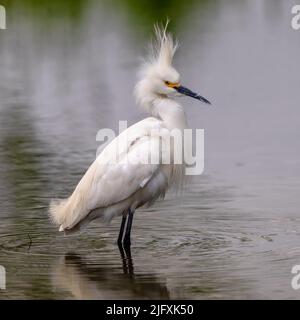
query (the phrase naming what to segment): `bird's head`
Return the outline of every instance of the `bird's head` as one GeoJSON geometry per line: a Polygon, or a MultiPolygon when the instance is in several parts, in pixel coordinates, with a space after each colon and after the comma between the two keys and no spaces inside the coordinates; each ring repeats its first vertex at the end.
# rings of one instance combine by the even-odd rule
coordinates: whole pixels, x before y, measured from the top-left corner
{"type": "Polygon", "coordinates": [[[150,54],[147,60],[143,64],[140,71],[140,79],[135,88],[135,94],[138,104],[147,108],[156,97],[171,97],[185,95],[192,97],[206,103],[211,104],[207,99],[181,85],[180,80],[180,76],[177,70],[172,65],[174,55],[178,47],[178,42],[173,40],[173,38],[171,34],[167,32],[167,25],[163,28],[155,24],[155,38],[150,47],[150,54]]]}

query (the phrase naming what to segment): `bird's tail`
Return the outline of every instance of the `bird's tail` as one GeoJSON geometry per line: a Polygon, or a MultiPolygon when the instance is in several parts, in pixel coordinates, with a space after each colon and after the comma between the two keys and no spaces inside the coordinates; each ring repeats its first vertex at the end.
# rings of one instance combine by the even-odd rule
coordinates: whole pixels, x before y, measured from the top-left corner
{"type": "Polygon", "coordinates": [[[82,198],[78,197],[78,193],[73,193],[69,198],[65,199],[53,199],[50,203],[49,210],[49,214],[51,221],[55,224],[59,226],[59,231],[65,231],[65,233],[70,233],[77,232],[91,220],[90,218],[89,211],[86,207],[82,198]]]}
{"type": "Polygon", "coordinates": [[[66,219],[67,211],[67,205],[69,198],[65,199],[53,199],[50,204],[49,209],[49,215],[52,222],[57,225],[61,226],[59,231],[63,231],[62,226],[64,223],[66,219]]]}

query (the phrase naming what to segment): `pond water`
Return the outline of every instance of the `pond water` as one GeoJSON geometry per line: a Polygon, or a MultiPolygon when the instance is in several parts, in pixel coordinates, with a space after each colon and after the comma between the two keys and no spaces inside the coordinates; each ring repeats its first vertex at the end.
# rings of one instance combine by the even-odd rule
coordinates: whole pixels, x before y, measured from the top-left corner
{"type": "Polygon", "coordinates": [[[299,87],[300,32],[291,29],[291,10],[294,0],[222,0],[190,1],[189,6],[183,1],[146,1],[130,0],[94,1],[78,0],[38,2],[31,0],[0,0],[7,10],[7,29],[0,32],[0,264],[6,268],[6,290],[0,290],[0,299],[186,299],[254,299],[300,298],[300,291],[291,289],[292,267],[300,262],[300,155],[299,132],[300,128],[299,87]],[[100,128],[118,128],[118,120],[127,120],[130,125],[145,116],[136,108],[132,94],[139,60],[151,35],[153,22],[165,20],[167,15],[171,20],[170,28],[182,42],[175,61],[184,85],[199,92],[214,103],[210,108],[190,98],[182,98],[191,128],[205,128],[205,174],[193,178],[182,197],[169,196],[149,209],[138,210],[134,220],[131,252],[120,253],[116,243],[120,220],[116,219],[108,226],[95,221],[80,234],[64,236],[48,221],[47,208],[51,198],[68,196],[95,157],[97,147],[96,134],[100,128]]]}

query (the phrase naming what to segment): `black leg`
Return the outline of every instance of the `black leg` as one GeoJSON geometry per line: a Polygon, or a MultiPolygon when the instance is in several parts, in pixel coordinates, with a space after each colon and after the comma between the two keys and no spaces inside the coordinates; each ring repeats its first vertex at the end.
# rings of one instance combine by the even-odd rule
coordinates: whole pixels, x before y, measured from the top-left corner
{"type": "Polygon", "coordinates": [[[118,240],[118,245],[121,245],[123,241],[123,235],[126,222],[127,216],[126,214],[126,216],[122,215],[122,220],[119,233],[118,240]]]}
{"type": "Polygon", "coordinates": [[[134,211],[133,212],[130,208],[128,211],[128,215],[126,228],[125,233],[123,240],[123,244],[125,245],[129,245],[131,244],[131,240],[130,239],[132,223],[133,219],[134,211]]]}
{"type": "Polygon", "coordinates": [[[127,215],[122,217],[122,221],[118,238],[118,245],[130,245],[131,242],[130,241],[131,230],[133,218],[134,211],[133,211],[129,209],[127,215]]]}

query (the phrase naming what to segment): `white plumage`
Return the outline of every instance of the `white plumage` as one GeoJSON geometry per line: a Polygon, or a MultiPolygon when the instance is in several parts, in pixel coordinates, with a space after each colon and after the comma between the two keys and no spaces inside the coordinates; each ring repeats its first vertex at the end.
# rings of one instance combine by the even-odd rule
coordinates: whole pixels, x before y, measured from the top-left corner
{"type": "Polygon", "coordinates": [[[174,96],[181,93],[189,95],[200,100],[205,99],[179,85],[179,74],[172,66],[172,60],[177,47],[170,34],[166,33],[166,28],[155,27],[156,40],[152,46],[150,58],[141,66],[140,79],[135,88],[136,102],[152,116],[133,125],[124,131],[105,148],[88,169],[70,197],[64,200],[53,200],[50,205],[50,215],[54,223],[59,225],[59,231],[76,231],[89,222],[99,217],[109,220],[118,215],[126,215],[129,209],[132,213],[138,207],[151,204],[157,199],[164,196],[167,189],[174,184],[180,184],[183,178],[184,164],[174,164],[171,157],[171,163],[167,163],[168,158],[173,151],[172,144],[170,150],[166,147],[170,137],[170,130],[175,129],[183,130],[186,126],[186,117],[182,107],[174,100],[174,96]],[[154,163],[146,164],[150,156],[159,160],[154,163]],[[152,134],[163,130],[164,134],[152,134]],[[170,153],[161,152],[168,149],[170,153]],[[160,143],[162,148],[155,147],[160,143]]]}

